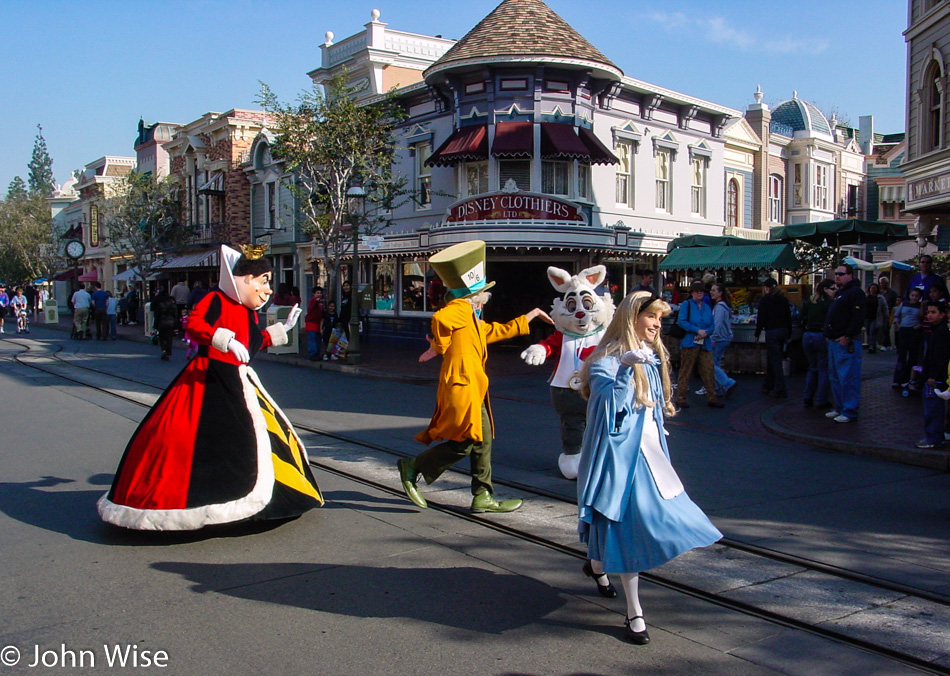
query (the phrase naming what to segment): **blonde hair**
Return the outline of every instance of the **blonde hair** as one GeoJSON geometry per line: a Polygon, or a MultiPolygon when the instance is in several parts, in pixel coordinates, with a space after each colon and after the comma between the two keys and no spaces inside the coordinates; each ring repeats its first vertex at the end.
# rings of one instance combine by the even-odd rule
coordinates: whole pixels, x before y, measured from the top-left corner
{"type": "MultiPolygon", "coordinates": [[[[647,291],[638,291],[627,295],[620,303],[596,350],[587,358],[581,371],[582,384],[580,392],[586,400],[590,395],[589,371],[593,363],[607,356],[614,356],[618,358],[627,351],[647,346],[652,348],[659,357],[663,399],[663,412],[668,418],[676,413],[672,401],[669,356],[659,333],[653,343],[645,343],[636,335],[635,326],[640,313],[648,308],[655,310],[664,316],[670,313],[671,309],[668,303],[647,291]]],[[[653,408],[657,403],[652,400],[646,370],[642,364],[636,364],[633,368],[636,406],[653,408]]]]}

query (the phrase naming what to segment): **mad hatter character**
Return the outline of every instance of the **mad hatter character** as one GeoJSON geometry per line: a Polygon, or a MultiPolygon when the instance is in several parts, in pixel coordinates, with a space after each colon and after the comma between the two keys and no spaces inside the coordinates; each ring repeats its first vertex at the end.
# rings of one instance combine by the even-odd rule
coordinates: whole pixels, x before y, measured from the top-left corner
{"type": "Polygon", "coordinates": [[[481,321],[482,309],[491,295],[486,291],[495,284],[487,281],[485,274],[485,241],[475,240],[454,245],[434,255],[429,262],[446,287],[446,306],[433,315],[431,325],[430,348],[420,356],[420,361],[427,361],[439,353],[443,356],[438,385],[436,407],[428,428],[414,437],[422,443],[443,442],[424,451],[414,459],[409,458],[398,461],[401,483],[409,499],[419,507],[428,507],[418,489],[417,481],[420,474],[430,485],[446,470],[466,457],[470,457],[473,500],[471,506],[473,512],[509,512],[518,509],[523,503],[521,499],[498,501],[494,498],[491,477],[491,451],[494,432],[488,396],[488,379],[485,369],[488,344],[528,333],[528,323],[538,317],[551,324],[551,318],[538,307],[508,323],[492,323],[481,321]]]}
{"type": "Polygon", "coordinates": [[[305,448],[288,419],[271,398],[248,363],[258,351],[272,345],[283,345],[300,314],[296,306],[284,324],[274,324],[261,331],[255,315],[271,295],[271,266],[262,247],[245,247],[245,254],[223,245],[220,252],[220,291],[211,292],[201,300],[190,315],[187,330],[189,337],[199,345],[198,355],[186,365],[138,427],[127,446],[110,491],[97,502],[102,520],[123,527],[141,530],[195,530],[205,526],[254,519],[281,519],[295,517],[324,503],[309,466],[305,448]]]}

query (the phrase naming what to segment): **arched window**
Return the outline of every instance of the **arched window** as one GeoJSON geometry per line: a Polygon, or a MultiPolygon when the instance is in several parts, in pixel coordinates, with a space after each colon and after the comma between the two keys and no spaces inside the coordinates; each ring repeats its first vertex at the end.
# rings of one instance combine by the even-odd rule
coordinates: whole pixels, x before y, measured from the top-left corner
{"type": "Polygon", "coordinates": [[[921,125],[921,139],[923,153],[942,148],[943,126],[943,86],[939,62],[933,61],[928,68],[926,82],[926,94],[924,98],[921,125]]]}
{"type": "Polygon", "coordinates": [[[729,180],[727,188],[727,204],[726,223],[727,227],[735,228],[739,226],[739,185],[737,179],[733,178],[729,180]]]}
{"type": "Polygon", "coordinates": [[[783,206],[784,184],[783,177],[773,174],[769,178],[769,198],[768,220],[774,223],[783,223],[783,206]]]}

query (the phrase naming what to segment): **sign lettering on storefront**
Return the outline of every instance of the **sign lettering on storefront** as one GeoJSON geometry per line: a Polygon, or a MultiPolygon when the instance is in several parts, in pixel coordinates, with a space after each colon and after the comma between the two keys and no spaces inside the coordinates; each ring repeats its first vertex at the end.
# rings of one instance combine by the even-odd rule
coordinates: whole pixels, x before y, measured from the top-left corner
{"type": "Polygon", "coordinates": [[[90,245],[93,247],[98,247],[100,243],[99,216],[98,208],[95,206],[90,206],[90,245]]]}
{"type": "Polygon", "coordinates": [[[535,220],[558,221],[585,224],[586,220],[578,206],[568,201],[544,195],[529,193],[494,193],[475,197],[458,202],[450,207],[446,219],[446,223],[456,223],[491,220],[535,220]]]}
{"type": "Polygon", "coordinates": [[[930,197],[950,193],[950,173],[945,173],[939,175],[915,181],[908,182],[908,202],[916,201],[930,197]]]}

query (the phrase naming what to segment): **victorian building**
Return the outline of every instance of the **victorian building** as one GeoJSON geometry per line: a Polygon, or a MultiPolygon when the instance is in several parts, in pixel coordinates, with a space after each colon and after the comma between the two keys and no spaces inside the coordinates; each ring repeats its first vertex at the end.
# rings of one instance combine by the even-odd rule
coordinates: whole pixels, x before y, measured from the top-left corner
{"type": "Polygon", "coordinates": [[[941,250],[950,249],[950,141],[948,137],[947,82],[948,57],[950,53],[950,3],[945,0],[908,0],[908,29],[903,33],[908,46],[906,129],[907,134],[905,156],[901,167],[906,177],[905,209],[919,220],[918,238],[922,245],[925,238],[932,236],[941,250]]]}
{"type": "MultiPolygon", "coordinates": [[[[416,60],[431,59],[417,83],[404,85],[410,69],[401,70],[397,96],[410,115],[400,128],[397,170],[408,179],[417,199],[392,210],[392,225],[373,249],[361,247],[360,279],[372,289],[369,320],[374,329],[420,336],[441,299],[429,291],[433,277],[425,261],[434,252],[455,243],[477,238],[488,242],[488,276],[498,283],[493,304],[500,317],[549,302],[553,293],[544,273],[549,264],[575,271],[595,263],[607,263],[612,283],[621,293],[634,284],[635,267],[655,268],[669,241],[683,233],[722,234],[725,223],[724,129],[740,112],[624,76],[620,69],[540,0],[506,0],[447,51],[444,39],[404,35],[386,45],[401,53],[412,43],[416,60]]],[[[329,40],[323,46],[324,62],[357,74],[351,82],[364,78],[368,97],[384,92],[385,77],[366,77],[376,56],[368,46],[388,30],[375,12],[365,31],[336,45],[329,40]]],[[[326,80],[327,66],[310,73],[316,82],[326,80]]]]}
{"type": "Polygon", "coordinates": [[[80,196],[78,202],[67,207],[66,221],[81,226],[81,236],[77,239],[82,242],[84,251],[76,262],[83,271],[78,277],[79,282],[101,282],[105,288],[111,289],[113,276],[116,272],[112,258],[112,243],[100,213],[100,200],[108,195],[108,186],[125,177],[135,168],[135,158],[129,157],[106,156],[87,164],[75,187],[80,196]]]}
{"type": "Polygon", "coordinates": [[[214,283],[217,269],[217,248],[222,243],[242,244],[251,242],[251,184],[245,170],[250,161],[252,143],[271,118],[263,111],[233,109],[224,113],[209,112],[196,120],[180,126],[174,133],[171,140],[163,144],[169,158],[171,179],[179,184],[183,221],[195,229],[196,237],[191,248],[166,261],[161,273],[189,281],[200,280],[207,284],[214,283]]]}

